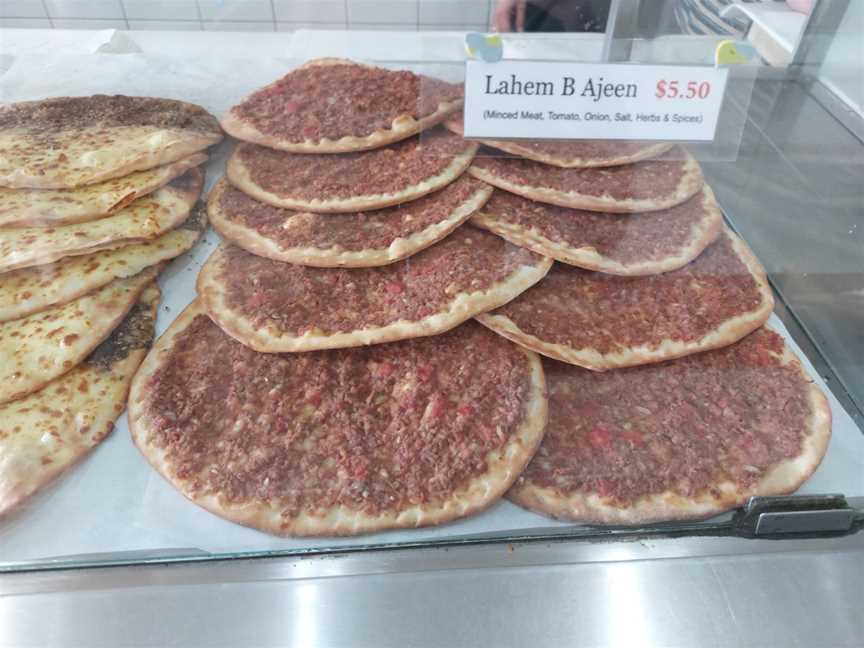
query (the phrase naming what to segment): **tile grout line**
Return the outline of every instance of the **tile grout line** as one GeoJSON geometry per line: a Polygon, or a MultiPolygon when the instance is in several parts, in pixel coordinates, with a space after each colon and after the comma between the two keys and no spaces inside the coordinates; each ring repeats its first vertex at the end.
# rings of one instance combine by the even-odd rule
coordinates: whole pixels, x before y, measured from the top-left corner
{"type": "Polygon", "coordinates": [[[53,29],[54,27],[53,18],[50,13],[47,4],[47,0],[41,0],[41,3],[44,10],[49,23],[50,28],[53,29]]]}
{"type": "Polygon", "coordinates": [[[203,14],[201,10],[200,3],[201,0],[196,0],[195,5],[198,18],[199,28],[202,31],[204,31],[204,26],[203,14]]]}
{"type": "Polygon", "coordinates": [[[130,30],[130,26],[124,0],[118,0],[121,10],[123,20],[126,26],[126,30],[128,31],[130,30]]]}
{"type": "Polygon", "coordinates": [[[276,15],[275,11],[274,0],[269,0],[270,11],[271,19],[272,24],[271,25],[273,32],[277,32],[277,26],[276,15]]]}

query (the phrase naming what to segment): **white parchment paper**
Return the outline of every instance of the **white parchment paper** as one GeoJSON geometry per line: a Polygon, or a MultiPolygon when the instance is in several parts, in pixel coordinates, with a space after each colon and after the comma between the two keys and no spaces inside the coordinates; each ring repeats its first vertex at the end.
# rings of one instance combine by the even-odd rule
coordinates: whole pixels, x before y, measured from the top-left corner
{"type": "MultiPolygon", "coordinates": [[[[363,544],[414,541],[565,526],[502,501],[482,514],[436,528],[390,532],[348,539],[281,539],[227,522],[189,502],[155,472],[132,445],[124,413],[111,436],[82,463],[35,498],[25,508],[0,524],[0,565],[54,558],[98,560],[117,558],[134,551],[186,554],[192,550],[219,553],[334,547],[363,544]]],[[[181,57],[149,54],[74,54],[16,57],[10,69],[0,77],[0,100],[6,102],[67,94],[118,93],[170,97],[199,103],[218,116],[252,90],[273,80],[301,61],[288,58],[225,58],[216,47],[181,57]]],[[[834,434],[825,460],[800,492],[864,495],[864,436],[828,390],[834,422],[834,434]]],[[[219,240],[211,230],[194,250],[173,262],[162,278],[163,296],[156,331],[160,333],[194,297],[194,282],[201,265],[219,240]]],[[[221,176],[227,146],[223,144],[209,162],[207,189],[221,176]]],[[[802,355],[777,317],[771,322],[802,355]]],[[[810,371],[816,375],[807,358],[802,358],[810,371]]]]}

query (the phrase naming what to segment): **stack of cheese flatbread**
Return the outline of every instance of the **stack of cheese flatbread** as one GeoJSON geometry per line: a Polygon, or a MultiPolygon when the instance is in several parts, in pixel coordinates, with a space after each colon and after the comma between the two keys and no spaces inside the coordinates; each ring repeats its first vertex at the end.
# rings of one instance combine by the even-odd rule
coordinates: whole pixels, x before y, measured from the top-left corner
{"type": "Polygon", "coordinates": [[[58,98],[0,106],[0,516],[9,512],[84,456],[107,436],[124,405],[130,381],[151,342],[159,296],[156,278],[167,262],[192,248],[206,226],[206,209],[197,203],[203,183],[204,150],[222,140],[218,121],[199,107],[179,101],[141,97],[91,96],[58,98]]]}
{"type": "Polygon", "coordinates": [[[790,492],[816,468],[831,432],[824,398],[777,334],[763,327],[774,305],[764,272],[744,242],[727,229],[698,163],[681,147],[633,142],[484,142],[482,147],[461,137],[461,87],[404,71],[386,70],[341,60],[319,60],[307,64],[241,101],[221,123],[239,141],[208,201],[209,218],[224,240],[197,277],[198,297],[157,342],[132,384],[129,403],[132,438],[150,463],[190,500],[227,519],[282,535],[341,535],[442,523],[485,509],[504,495],[538,512],[595,523],[624,523],[711,516],[756,495],[790,492]]]}

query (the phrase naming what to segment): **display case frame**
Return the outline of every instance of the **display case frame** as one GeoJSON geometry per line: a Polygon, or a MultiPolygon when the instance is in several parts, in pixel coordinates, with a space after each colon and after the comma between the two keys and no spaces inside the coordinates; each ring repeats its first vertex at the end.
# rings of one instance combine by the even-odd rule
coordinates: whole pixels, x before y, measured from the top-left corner
{"type": "MultiPolygon", "coordinates": [[[[847,116],[841,118],[833,113],[824,88],[818,91],[819,83],[813,72],[826,34],[835,29],[839,14],[836,6],[816,12],[809,22],[793,66],[787,70],[760,69],[754,82],[757,100],[772,103],[772,124],[751,120],[745,136],[748,145],[742,152],[744,167],[757,168],[769,148],[780,154],[780,159],[794,169],[796,162],[794,150],[788,151],[787,146],[806,147],[802,141],[785,142],[772,139],[765,131],[783,132],[784,102],[806,106],[820,121],[807,136],[814,147],[818,141],[847,137],[850,152],[860,145],[860,121],[847,116]]],[[[397,551],[401,557],[397,572],[409,570],[409,564],[422,564],[432,552],[446,556],[450,548],[472,548],[463,554],[472,560],[486,551],[498,552],[509,543],[522,543],[539,560],[545,555],[552,564],[556,559],[554,551],[544,555],[535,548],[554,540],[554,547],[571,547],[594,545],[583,541],[636,541],[646,538],[666,538],[671,535],[689,537],[662,543],[667,547],[675,547],[667,557],[687,557],[689,544],[703,534],[722,536],[737,533],[731,516],[724,521],[707,525],[677,525],[673,528],[598,531],[593,529],[563,530],[548,534],[544,532],[495,540],[480,537],[444,539],[420,546],[377,544],[346,552],[334,548],[294,551],[237,552],[230,558],[268,557],[272,565],[291,564],[305,553],[338,558],[337,563],[368,552],[371,563],[397,551]]],[[[778,314],[795,340],[814,363],[818,372],[830,385],[834,394],[856,423],[862,425],[860,403],[848,386],[850,379],[824,358],[813,341],[813,331],[842,316],[832,312],[833,303],[808,318],[801,318],[789,310],[782,299],[778,302],[778,314]]],[[[8,571],[51,570],[60,568],[102,565],[142,565],[213,560],[213,556],[199,552],[164,554],[153,552],[134,556],[94,557],[70,564],[59,561],[47,561],[42,564],[9,565],[8,571]]],[[[639,2],[621,2],[614,27],[608,35],[604,58],[618,61],[655,46],[633,40],[625,31],[632,28],[632,14],[639,2]]],[[[753,231],[759,217],[752,204],[726,207],[727,220],[762,254],[753,231]]],[[[724,179],[715,176],[714,183],[722,205],[730,205],[741,181],[740,177],[730,176],[724,179]]],[[[779,294],[792,289],[797,297],[819,293],[820,286],[805,281],[797,283],[781,278],[786,284],[779,286],[779,294]]],[[[855,338],[838,336],[831,355],[864,353],[855,338]]],[[[730,539],[736,553],[760,553],[761,542],[730,539]]],[[[863,502],[856,491],[849,491],[849,504],[860,510],[863,502]]],[[[862,547],[857,539],[841,542],[838,546],[856,551],[862,547]]],[[[324,570],[310,574],[316,577],[333,575],[324,570]]],[[[860,527],[857,516],[849,530],[854,531],[860,527]]],[[[801,199],[792,197],[789,204],[793,205],[801,199]]],[[[707,173],[718,173],[708,165],[707,173]]],[[[822,345],[827,338],[819,335],[822,345]]],[[[482,560],[475,567],[485,567],[482,560]]]]}

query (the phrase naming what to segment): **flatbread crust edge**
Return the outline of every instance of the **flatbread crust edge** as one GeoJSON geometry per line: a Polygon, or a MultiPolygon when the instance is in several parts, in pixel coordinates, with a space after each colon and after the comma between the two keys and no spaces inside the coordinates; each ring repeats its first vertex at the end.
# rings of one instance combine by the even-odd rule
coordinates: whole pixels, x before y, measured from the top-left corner
{"type": "Polygon", "coordinates": [[[386,325],[329,334],[311,331],[299,336],[290,336],[270,325],[256,329],[248,319],[234,313],[227,305],[223,283],[220,278],[224,262],[224,243],[209,258],[199,274],[196,286],[200,301],[210,317],[224,332],[250,348],[263,353],[297,352],[354,347],[441,334],[455,327],[479,313],[488,311],[507,303],[541,280],[551,268],[552,260],[544,257],[534,266],[522,265],[506,278],[487,289],[470,293],[463,292],[453,295],[445,309],[418,321],[399,320],[386,325]]]}
{"type": "MultiPolygon", "coordinates": [[[[53,282],[51,292],[39,291],[29,299],[19,299],[14,303],[4,304],[0,298],[0,324],[11,320],[24,318],[50,308],[64,305],[99,289],[116,279],[128,278],[149,267],[162,263],[166,264],[192,249],[200,239],[207,227],[206,209],[200,200],[193,208],[186,220],[176,228],[155,239],[107,250],[102,250],[89,255],[66,257],[49,265],[59,266],[65,264],[82,271],[90,258],[97,255],[122,257],[125,252],[131,252],[127,248],[139,248],[160,243],[160,239],[171,240],[175,247],[169,247],[163,252],[153,255],[152,263],[143,267],[133,263],[117,264],[117,271],[99,276],[98,272],[78,275],[76,287],[72,288],[74,281],[60,279],[61,283],[53,282]]],[[[36,275],[46,266],[34,266],[0,274],[0,283],[8,275],[15,273],[28,273],[36,275]]]]}
{"type": "Polygon", "coordinates": [[[499,188],[536,201],[572,208],[613,213],[633,213],[654,211],[669,208],[684,202],[696,194],[703,187],[704,181],[700,165],[688,152],[684,165],[684,172],[675,190],[668,195],[660,198],[642,199],[617,199],[608,194],[594,196],[544,187],[517,184],[497,176],[482,168],[473,165],[467,170],[472,176],[499,188]]]}
{"type": "Polygon", "coordinates": [[[528,464],[539,446],[545,431],[548,409],[545,381],[541,362],[536,354],[523,349],[530,366],[530,386],[524,419],[513,437],[504,447],[487,455],[488,470],[483,476],[475,478],[444,501],[410,507],[398,513],[372,516],[341,506],[333,508],[324,515],[303,515],[284,524],[279,511],[260,503],[241,505],[232,504],[217,495],[197,496],[178,487],[170,477],[169,461],[164,451],[145,442],[152,432],[147,415],[147,384],[172,351],[177,337],[198,315],[206,314],[199,299],[185,309],[160,338],[144,361],[133,382],[128,405],[130,431],[135,445],[153,467],[189,500],[214,514],[239,524],[283,536],[348,536],[390,529],[413,528],[440,524],[485,510],[503,496],[528,464]]]}
{"type": "Polygon", "coordinates": [[[37,198],[47,198],[57,200],[51,207],[46,207],[44,203],[31,205],[14,215],[7,215],[14,210],[6,210],[7,216],[0,215],[0,228],[43,227],[54,227],[88,222],[109,216],[127,206],[137,199],[155,192],[189,170],[206,162],[209,157],[204,153],[196,153],[188,157],[169,164],[136,173],[141,174],[154,173],[154,177],[148,181],[132,186],[127,184],[124,188],[125,194],[121,196],[111,205],[103,205],[87,204],[86,199],[82,199],[78,204],[78,209],[70,216],[68,211],[64,216],[65,197],[79,190],[92,190],[97,188],[91,185],[76,189],[55,190],[29,189],[17,190],[23,194],[37,198]]]}
{"type": "MultiPolygon", "coordinates": [[[[117,282],[125,282],[129,287],[129,292],[123,296],[116,296],[99,305],[100,324],[104,327],[78,348],[75,355],[77,361],[56,369],[45,370],[35,375],[30,372],[25,382],[23,378],[17,382],[17,387],[4,383],[0,391],[0,405],[18,400],[42,389],[51,382],[68,373],[87,358],[123,321],[138,301],[140,296],[157,277],[167,263],[163,262],[147,268],[129,278],[113,280],[117,282]],[[109,321],[105,321],[108,316],[113,318],[109,321]]],[[[57,309],[66,308],[75,302],[70,302],[64,305],[53,307],[57,309]]],[[[17,319],[3,323],[7,326],[14,325],[17,319]]],[[[37,317],[50,311],[48,310],[30,316],[37,317]]],[[[110,282],[101,289],[107,289],[114,282],[110,282]]],[[[84,295],[81,299],[86,299],[91,295],[84,295]]]]}
{"type": "Polygon", "coordinates": [[[252,179],[248,169],[242,162],[237,154],[239,147],[233,151],[226,164],[226,176],[231,184],[251,197],[262,202],[275,206],[300,211],[309,211],[319,213],[338,213],[378,209],[414,200],[444,187],[454,181],[468,169],[478,149],[478,144],[469,144],[463,152],[453,158],[446,168],[439,174],[429,177],[414,185],[410,185],[395,193],[370,194],[345,198],[339,198],[304,200],[283,197],[270,192],[257,185],[252,179]]]}
{"type": "MultiPolygon", "coordinates": [[[[186,220],[198,199],[204,184],[204,172],[199,166],[187,171],[182,178],[189,174],[190,180],[189,187],[173,187],[169,184],[156,191],[171,191],[180,202],[185,202],[189,208],[172,215],[172,219],[159,229],[154,228],[146,234],[131,236],[114,235],[114,233],[104,235],[87,246],[78,248],[68,247],[47,250],[28,248],[28,253],[22,253],[13,259],[0,257],[0,274],[19,269],[52,263],[68,257],[87,255],[100,251],[116,249],[128,245],[154,239],[176,227],[186,220]]],[[[75,225],[59,226],[63,227],[79,227],[83,228],[94,227],[104,228],[112,223],[111,218],[123,217],[123,209],[108,217],[75,225]]],[[[56,228],[44,228],[44,232],[53,232],[56,228]]],[[[134,202],[126,208],[134,208],[134,202]]],[[[16,229],[11,229],[7,232],[15,233],[16,229]]],[[[141,198],[148,199],[149,195],[141,198]]]]}
{"type": "MultiPolygon", "coordinates": [[[[102,417],[94,420],[97,429],[90,432],[88,436],[96,439],[96,443],[79,454],[72,461],[65,464],[53,463],[43,469],[35,480],[29,473],[19,479],[14,475],[10,476],[14,482],[10,488],[4,488],[0,494],[0,519],[16,512],[20,507],[41,490],[58,479],[85,459],[99,443],[109,436],[113,430],[116,419],[122,414],[133,375],[143,360],[149,348],[149,345],[129,349],[124,356],[112,361],[107,372],[119,376],[125,376],[121,390],[110,407],[106,407],[102,417]]],[[[158,285],[154,280],[144,289],[137,303],[144,313],[155,323],[161,293],[158,285]]],[[[84,364],[74,369],[70,373],[55,380],[27,398],[37,400],[41,391],[47,392],[56,386],[61,387],[64,381],[74,384],[78,383],[82,375],[86,379],[86,359],[84,364]]],[[[0,407],[0,408],[17,407],[27,401],[14,401],[0,407]]],[[[79,422],[79,417],[75,417],[76,425],[82,425],[83,421],[79,422]]],[[[101,395],[102,403],[108,395],[101,395]]],[[[3,486],[9,486],[8,480],[3,486]]]]}
{"type": "Polygon", "coordinates": [[[525,228],[497,220],[493,214],[486,213],[482,209],[471,218],[471,223],[496,234],[516,245],[524,247],[544,256],[549,256],[560,262],[590,270],[624,276],[637,276],[663,273],[683,267],[700,255],[719,235],[723,226],[723,217],[712,190],[705,184],[703,190],[706,202],[706,215],[699,223],[692,226],[690,241],[675,254],[660,259],[631,263],[622,263],[601,254],[592,246],[576,247],[548,238],[535,228],[525,228]]]}
{"type": "Polygon", "coordinates": [[[274,240],[261,235],[251,228],[236,223],[227,218],[219,206],[220,196],[227,186],[227,181],[223,179],[216,184],[208,197],[208,211],[213,228],[225,239],[253,254],[279,261],[315,267],[371,267],[387,265],[410,256],[446,237],[486,203],[492,193],[492,188],[487,185],[480,187],[444,219],[408,236],[394,239],[388,247],[350,251],[338,246],[328,248],[304,247],[283,247],[274,240]]]}
{"type": "Polygon", "coordinates": [[[492,313],[485,313],[475,316],[478,321],[510,340],[548,357],[585,368],[600,371],[665,361],[695,353],[728,346],[764,325],[774,310],[774,300],[764,269],[742,239],[725,228],[725,234],[731,238],[734,248],[754,278],[762,298],[760,305],[754,310],[726,321],[712,332],[695,342],[683,342],[666,339],[658,345],[642,345],[615,353],[601,354],[592,348],[576,349],[552,343],[548,343],[522,331],[509,317],[492,313]]]}
{"type": "Polygon", "coordinates": [[[184,134],[184,139],[157,149],[149,153],[143,153],[121,165],[113,166],[103,166],[101,171],[94,172],[82,182],[65,181],[29,174],[20,169],[5,176],[0,176],[0,185],[9,188],[32,189],[51,189],[60,190],[73,189],[126,176],[139,171],[144,171],[169,164],[191,156],[219,143],[222,139],[222,135],[184,134]]]}
{"type": "Polygon", "coordinates": [[[595,493],[577,492],[565,497],[557,495],[553,489],[540,487],[530,483],[515,485],[506,497],[524,508],[559,519],[599,525],[636,525],[654,522],[705,519],[743,505],[750,497],[784,495],[794,492],[812,475],[823,459],[831,436],[831,413],[828,401],[821,389],[816,385],[793,352],[786,346],[783,351],[782,364],[794,363],[808,384],[807,391],[811,412],[806,423],[807,431],[802,443],[802,451],[797,457],[783,461],[774,467],[750,490],[742,492],[731,481],[718,484],[716,488],[721,494],[717,496],[705,494],[695,498],[687,498],[669,491],[641,498],[633,506],[623,507],[607,504],[595,493]]]}
{"type": "MultiPolygon", "coordinates": [[[[562,168],[585,168],[621,166],[659,156],[673,148],[674,143],[663,143],[645,144],[643,149],[629,155],[619,155],[614,157],[600,158],[570,157],[551,155],[524,145],[518,140],[477,139],[484,145],[527,159],[562,168]]],[[[443,123],[445,127],[452,132],[464,136],[464,128],[461,120],[449,118],[443,123]]]]}
{"type": "MultiPolygon", "coordinates": [[[[280,150],[298,153],[338,153],[353,152],[373,149],[397,142],[438,124],[462,108],[463,99],[449,102],[440,102],[435,112],[419,120],[408,114],[399,115],[392,121],[390,129],[378,130],[366,136],[345,136],[337,140],[323,138],[318,140],[306,139],[302,142],[293,142],[277,139],[263,133],[237,116],[233,108],[221,119],[221,126],[225,132],[237,139],[280,150]]],[[[372,67],[344,59],[329,58],[310,61],[299,68],[347,64],[365,67],[372,67]]]]}

